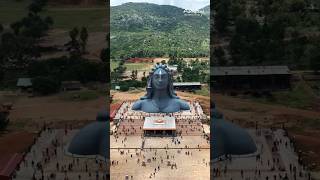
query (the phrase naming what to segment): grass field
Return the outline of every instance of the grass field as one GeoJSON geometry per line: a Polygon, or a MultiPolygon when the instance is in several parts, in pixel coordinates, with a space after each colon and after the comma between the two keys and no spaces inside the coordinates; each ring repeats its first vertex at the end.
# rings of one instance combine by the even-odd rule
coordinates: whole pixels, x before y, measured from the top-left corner
{"type": "MultiPolygon", "coordinates": [[[[152,63],[125,63],[124,66],[126,67],[126,71],[139,70],[137,71],[148,70],[152,69],[149,67],[154,64],[152,63]]],[[[114,70],[117,66],[118,68],[118,62],[114,61],[111,61],[110,66],[111,70],[114,70]]]]}
{"type": "Polygon", "coordinates": [[[99,98],[101,96],[101,92],[90,90],[80,90],[82,91],[77,91],[63,92],[60,94],[60,98],[61,100],[72,101],[82,101],[93,100],[99,98]]]}
{"type": "MultiPolygon", "coordinates": [[[[99,6],[89,7],[65,6],[48,6],[46,10],[43,14],[51,16],[53,18],[54,22],[53,28],[57,28],[66,30],[70,30],[72,28],[77,26],[79,27],[84,26],[88,28],[90,32],[101,32],[105,31],[107,22],[106,23],[107,15],[106,9],[103,4],[99,6]]],[[[27,15],[27,8],[31,0],[18,0],[20,1],[12,0],[0,0],[0,23],[5,25],[9,25],[27,15]]]]}
{"type": "Polygon", "coordinates": [[[258,102],[260,102],[270,104],[279,104],[294,108],[307,109],[311,108],[312,105],[316,97],[314,92],[312,90],[307,84],[302,82],[297,82],[299,83],[294,84],[292,89],[287,91],[277,92],[272,92],[273,98],[269,99],[265,98],[252,98],[258,102]]]}
{"type": "Polygon", "coordinates": [[[114,61],[111,61],[110,66],[111,71],[113,71],[117,66],[118,68],[118,62],[114,61]]]}
{"type": "Polygon", "coordinates": [[[202,90],[197,90],[195,93],[195,94],[204,96],[208,96],[209,98],[210,94],[209,87],[207,85],[203,85],[201,89],[202,90]]]}

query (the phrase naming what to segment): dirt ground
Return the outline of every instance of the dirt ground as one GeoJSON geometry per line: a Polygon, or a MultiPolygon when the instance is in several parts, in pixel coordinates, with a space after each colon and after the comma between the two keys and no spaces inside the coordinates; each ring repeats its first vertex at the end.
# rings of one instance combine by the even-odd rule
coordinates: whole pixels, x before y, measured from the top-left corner
{"type": "Polygon", "coordinates": [[[90,122],[95,120],[97,112],[106,108],[106,103],[107,101],[105,97],[100,97],[96,99],[84,101],[69,101],[61,99],[59,95],[52,95],[54,96],[40,97],[12,96],[4,98],[1,96],[0,101],[9,101],[13,103],[13,109],[11,110],[9,115],[10,121],[6,131],[0,134],[0,154],[9,153],[24,152],[32,142],[35,134],[45,123],[52,128],[63,128],[66,126],[72,126],[73,128],[82,127],[90,122]],[[8,148],[8,144],[10,144],[10,148],[8,148]]]}
{"type": "Polygon", "coordinates": [[[320,130],[318,127],[314,127],[307,125],[307,120],[313,120],[319,123],[320,119],[320,111],[303,110],[294,108],[290,108],[285,106],[279,105],[272,105],[253,102],[249,100],[220,95],[221,94],[213,94],[214,100],[217,106],[218,110],[222,112],[227,119],[246,127],[254,127],[256,122],[258,122],[259,126],[266,127],[274,127],[281,128],[283,123],[287,129],[288,127],[289,135],[294,138],[299,148],[303,153],[303,160],[313,165],[314,170],[320,170],[320,130]]]}
{"type": "Polygon", "coordinates": [[[83,101],[68,101],[60,99],[59,95],[53,95],[55,96],[41,97],[35,97],[31,98],[27,97],[21,97],[14,102],[13,106],[13,110],[11,110],[9,118],[11,123],[21,123],[27,126],[31,124],[42,123],[47,122],[47,123],[51,122],[72,121],[79,121],[94,120],[98,111],[102,110],[106,105],[106,98],[102,97],[93,100],[83,101]]]}
{"type": "MultiPolygon", "coordinates": [[[[106,37],[107,33],[105,32],[89,32],[88,40],[87,45],[87,51],[88,53],[84,55],[84,57],[90,59],[95,60],[99,60],[100,58],[100,51],[107,45],[106,41],[106,37]]],[[[65,44],[70,40],[68,31],[60,29],[54,29],[49,32],[47,36],[42,40],[41,45],[46,46],[52,46],[60,48],[63,48],[64,44],[65,44]]],[[[48,53],[44,53],[42,57],[42,59],[46,59],[59,57],[70,54],[66,51],[60,51],[58,52],[48,53]]]]}
{"type": "Polygon", "coordinates": [[[290,136],[294,138],[297,144],[298,149],[302,151],[302,157],[303,161],[308,162],[312,169],[314,169],[316,171],[320,171],[320,141],[319,139],[320,135],[320,131],[312,131],[310,132],[292,132],[291,131],[290,136]]]}

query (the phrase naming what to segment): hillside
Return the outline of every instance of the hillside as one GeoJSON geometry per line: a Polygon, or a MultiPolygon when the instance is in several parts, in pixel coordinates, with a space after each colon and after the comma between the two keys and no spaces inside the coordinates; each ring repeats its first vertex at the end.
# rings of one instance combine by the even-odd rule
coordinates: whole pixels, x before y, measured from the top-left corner
{"type": "Polygon", "coordinates": [[[199,12],[205,15],[209,16],[210,14],[210,5],[208,5],[198,10],[199,12]]]}
{"type": "Polygon", "coordinates": [[[209,52],[209,18],[198,14],[189,13],[185,13],[184,9],[173,6],[165,5],[159,5],[147,3],[126,3],[122,5],[111,7],[111,20],[110,24],[111,32],[111,54],[112,58],[129,57],[145,57],[166,56],[170,53],[177,52],[179,55],[187,57],[208,56],[209,52]]]}
{"type": "Polygon", "coordinates": [[[48,0],[49,4],[60,5],[79,5],[86,6],[99,5],[107,3],[103,0],[48,0]]]}

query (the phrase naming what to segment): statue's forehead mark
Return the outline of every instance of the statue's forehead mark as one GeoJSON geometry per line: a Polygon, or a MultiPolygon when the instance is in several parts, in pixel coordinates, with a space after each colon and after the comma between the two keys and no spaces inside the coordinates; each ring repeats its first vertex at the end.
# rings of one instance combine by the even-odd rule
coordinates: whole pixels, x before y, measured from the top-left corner
{"type": "Polygon", "coordinates": [[[167,73],[163,70],[163,69],[159,69],[154,73],[157,74],[162,75],[167,73]]]}

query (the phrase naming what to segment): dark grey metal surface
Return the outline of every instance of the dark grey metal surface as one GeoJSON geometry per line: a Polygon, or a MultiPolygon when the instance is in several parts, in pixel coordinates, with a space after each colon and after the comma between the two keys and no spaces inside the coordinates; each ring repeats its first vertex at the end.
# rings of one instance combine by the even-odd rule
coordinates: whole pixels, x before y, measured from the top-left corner
{"type": "Polygon", "coordinates": [[[211,159],[215,159],[221,156],[228,155],[245,155],[255,153],[257,150],[255,143],[252,138],[246,130],[230,122],[226,121],[221,113],[217,112],[214,107],[211,111],[211,123],[213,123],[211,127],[213,127],[211,131],[211,137],[212,141],[211,146],[211,159]]]}
{"type": "Polygon", "coordinates": [[[149,113],[168,113],[177,112],[183,110],[189,110],[190,108],[187,102],[183,101],[184,100],[179,99],[174,91],[173,86],[172,76],[166,65],[160,64],[155,66],[152,70],[149,75],[147,86],[147,94],[139,100],[134,103],[132,110],[140,110],[149,113]]]}
{"type": "Polygon", "coordinates": [[[109,159],[110,155],[109,150],[110,146],[109,139],[109,116],[107,112],[103,111],[102,111],[98,113],[98,114],[95,122],[91,123],[80,130],[74,137],[69,145],[68,150],[69,153],[77,155],[99,155],[107,159],[109,159]]]}

